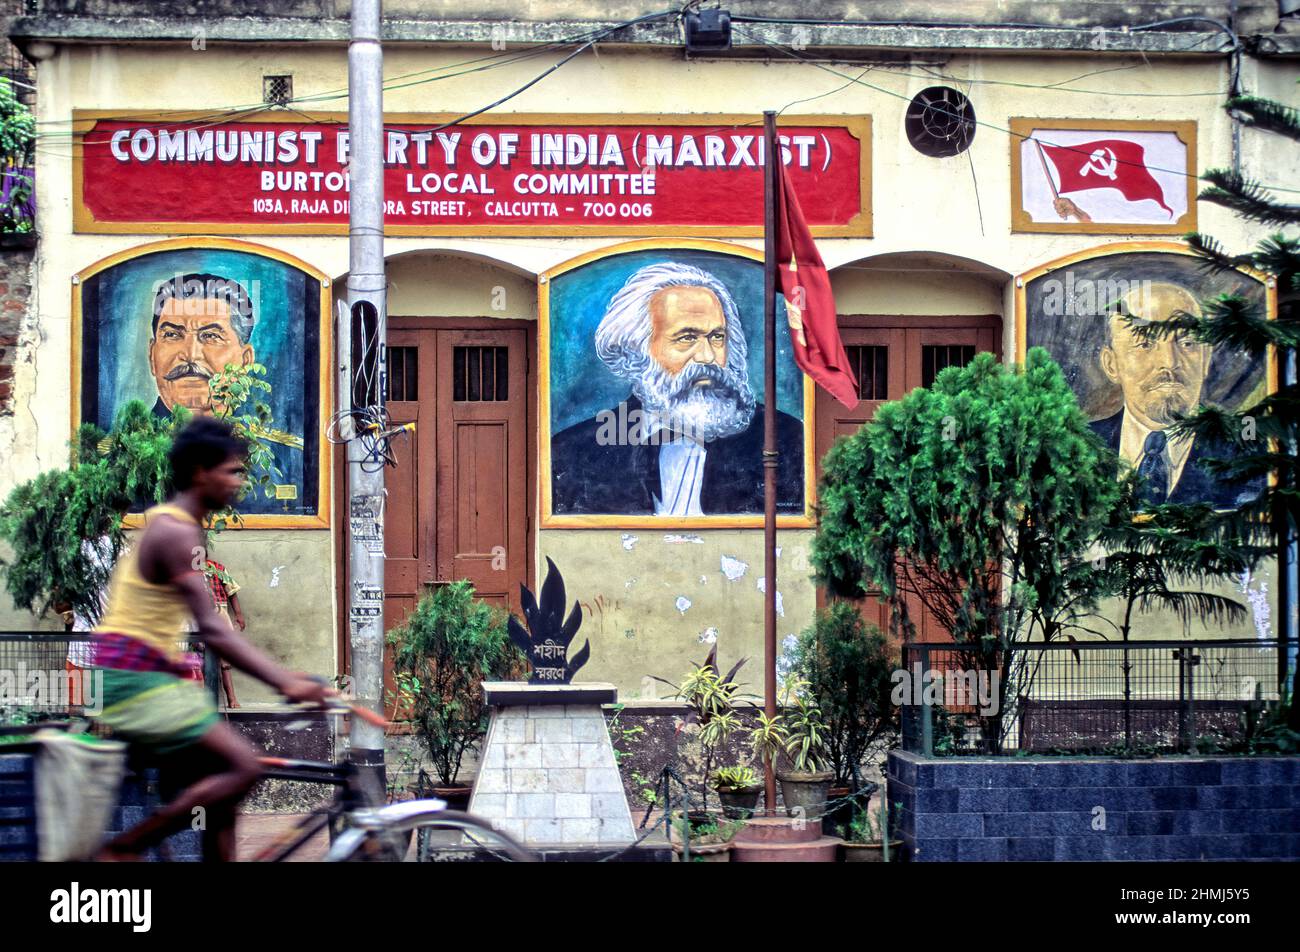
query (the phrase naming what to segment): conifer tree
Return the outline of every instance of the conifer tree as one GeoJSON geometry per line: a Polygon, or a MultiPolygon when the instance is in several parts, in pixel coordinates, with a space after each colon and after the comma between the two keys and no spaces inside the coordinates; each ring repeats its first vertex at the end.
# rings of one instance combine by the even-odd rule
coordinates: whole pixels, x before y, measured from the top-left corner
{"type": "MultiPolygon", "coordinates": [[[[1238,349],[1265,361],[1273,348],[1279,370],[1277,389],[1236,410],[1205,405],[1170,428],[1169,435],[1188,434],[1223,448],[1221,457],[1206,462],[1208,471],[1226,480],[1262,482],[1259,492],[1235,510],[1220,512],[1204,525],[1209,541],[1234,546],[1258,559],[1275,555],[1283,573],[1288,549],[1296,543],[1300,512],[1300,490],[1297,483],[1298,389],[1294,381],[1295,348],[1300,341],[1300,239],[1278,231],[1260,241],[1253,250],[1233,254],[1211,235],[1192,232],[1185,239],[1210,272],[1223,273],[1244,267],[1268,274],[1276,281],[1278,304],[1276,319],[1271,321],[1262,302],[1227,293],[1202,303],[1202,315],[1181,314],[1164,323],[1129,319],[1136,332],[1153,338],[1185,333],[1210,346],[1238,349]]],[[[1202,173],[1208,184],[1198,198],[1229,209],[1248,221],[1271,227],[1300,225],[1300,205],[1279,200],[1273,190],[1237,170],[1218,168],[1202,173]]],[[[1230,99],[1226,107],[1242,124],[1300,143],[1300,111],[1270,100],[1246,95],[1230,99]]],[[[1279,638],[1287,638],[1287,620],[1298,608],[1288,602],[1285,576],[1279,586],[1279,638]]],[[[1300,686],[1299,665],[1291,675],[1289,726],[1300,730],[1300,707],[1293,703],[1300,686]]],[[[1291,645],[1281,645],[1281,672],[1285,681],[1287,655],[1291,645]]]]}

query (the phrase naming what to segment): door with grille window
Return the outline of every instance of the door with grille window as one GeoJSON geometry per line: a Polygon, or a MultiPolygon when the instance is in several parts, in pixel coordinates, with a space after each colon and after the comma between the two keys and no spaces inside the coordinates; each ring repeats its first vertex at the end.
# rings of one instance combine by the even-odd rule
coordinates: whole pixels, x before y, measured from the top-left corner
{"type": "Polygon", "coordinates": [[[517,611],[519,586],[527,580],[529,542],[528,365],[526,330],[407,328],[389,329],[387,404],[394,422],[415,422],[415,434],[392,441],[397,467],[386,469],[385,558],[385,630],[398,626],[423,595],[448,582],[468,578],[481,600],[517,611]]]}
{"type": "MultiPolygon", "coordinates": [[[[964,366],[980,352],[1000,353],[1001,317],[840,316],[840,330],[852,371],[857,380],[861,401],[852,412],[819,390],[816,400],[815,441],[818,479],[821,475],[821,460],[838,438],[853,434],[872,417],[883,402],[900,399],[917,386],[930,387],[938,374],[949,366],[964,366]]],[[[917,640],[925,641],[948,640],[947,632],[913,600],[909,602],[909,613],[917,626],[917,640]]],[[[862,601],[863,616],[884,631],[889,631],[888,607],[877,597],[870,596],[862,601]]],[[[824,605],[825,593],[819,589],[818,602],[824,605]]]]}
{"type": "Polygon", "coordinates": [[[436,405],[438,418],[436,450],[436,521],[433,584],[468,578],[481,599],[505,607],[518,608],[519,584],[525,581],[527,561],[528,498],[527,493],[526,336],[523,330],[438,330],[437,335],[436,405]]]}

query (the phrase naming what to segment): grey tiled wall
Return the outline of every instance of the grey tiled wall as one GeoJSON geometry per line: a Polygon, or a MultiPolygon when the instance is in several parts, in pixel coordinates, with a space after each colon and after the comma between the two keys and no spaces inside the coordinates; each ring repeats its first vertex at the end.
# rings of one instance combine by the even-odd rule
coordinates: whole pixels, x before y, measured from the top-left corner
{"type": "Polygon", "coordinates": [[[1300,859],[1300,757],[1250,758],[1171,757],[1141,761],[1092,758],[1018,759],[928,758],[896,750],[890,754],[887,769],[888,796],[896,827],[909,858],[917,861],[1188,860],[1300,859]]]}

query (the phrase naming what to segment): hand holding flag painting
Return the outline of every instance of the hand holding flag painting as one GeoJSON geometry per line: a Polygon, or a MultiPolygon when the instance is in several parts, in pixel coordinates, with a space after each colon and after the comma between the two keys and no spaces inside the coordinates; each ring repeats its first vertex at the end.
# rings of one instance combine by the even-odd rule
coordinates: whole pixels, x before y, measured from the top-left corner
{"type": "Polygon", "coordinates": [[[848,408],[853,409],[859,401],[856,383],[838,331],[837,315],[828,274],[802,213],[784,165],[778,161],[776,207],[777,285],[784,297],[795,361],[801,370],[848,408]]]}
{"type": "Polygon", "coordinates": [[[1166,202],[1163,190],[1147,166],[1144,147],[1136,142],[1120,139],[1100,139],[1067,146],[1052,145],[1033,139],[1044,162],[1044,171],[1054,192],[1061,194],[1099,189],[1116,189],[1130,202],[1153,200],[1173,218],[1174,212],[1166,202]],[[1051,175],[1046,166],[1049,161],[1056,171],[1059,185],[1051,180],[1051,175]]]}

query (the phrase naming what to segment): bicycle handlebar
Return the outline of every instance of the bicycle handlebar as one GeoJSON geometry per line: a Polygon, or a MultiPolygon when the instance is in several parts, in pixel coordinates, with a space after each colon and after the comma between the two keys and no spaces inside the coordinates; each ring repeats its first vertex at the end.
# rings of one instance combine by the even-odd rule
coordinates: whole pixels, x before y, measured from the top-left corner
{"type": "Polygon", "coordinates": [[[288,704],[283,706],[296,712],[307,713],[319,713],[335,716],[355,715],[373,726],[386,730],[391,724],[381,715],[360,704],[340,699],[331,699],[322,704],[288,704]]]}
{"type": "MultiPolygon", "coordinates": [[[[349,713],[357,716],[371,725],[386,730],[390,723],[380,714],[375,712],[364,706],[350,701],[340,696],[334,696],[320,708],[328,713],[335,713],[342,714],[349,713]]],[[[329,680],[321,676],[311,676],[311,680],[326,686],[330,684],[329,680]]]]}
{"type": "Polygon", "coordinates": [[[381,715],[360,704],[345,702],[344,705],[350,713],[354,714],[371,725],[381,729],[387,729],[389,722],[381,715]]]}

